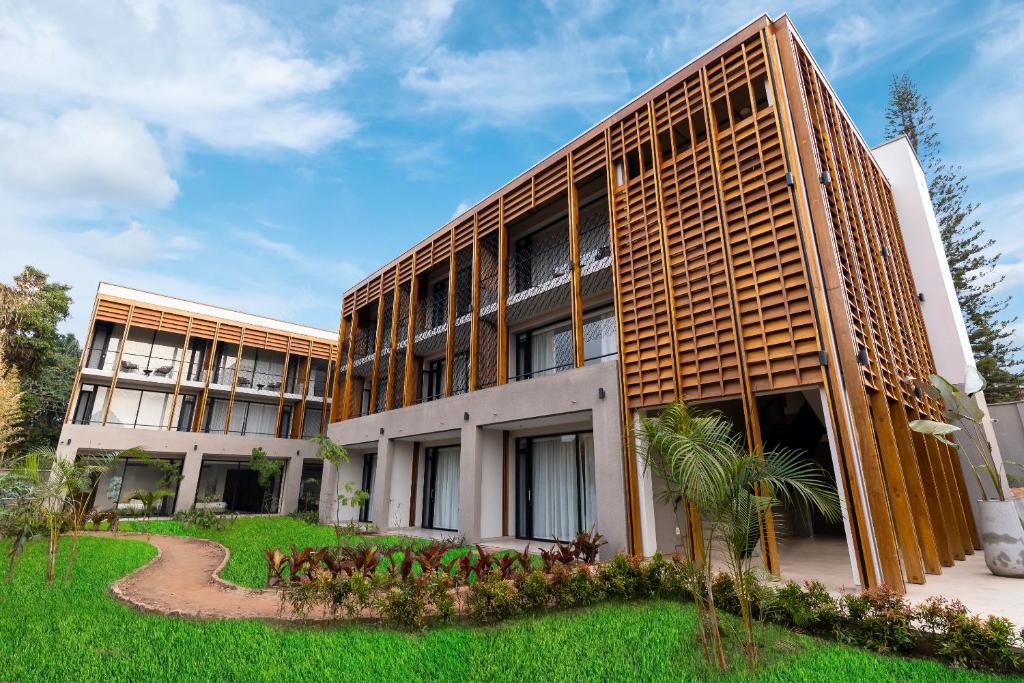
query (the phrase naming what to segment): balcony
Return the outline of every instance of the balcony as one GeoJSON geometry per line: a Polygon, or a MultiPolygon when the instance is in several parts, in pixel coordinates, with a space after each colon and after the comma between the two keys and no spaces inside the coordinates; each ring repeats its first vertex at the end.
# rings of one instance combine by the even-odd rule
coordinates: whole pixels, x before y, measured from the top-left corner
{"type": "MultiPolygon", "coordinates": [[[[569,305],[571,293],[570,284],[572,273],[569,245],[567,234],[550,234],[516,250],[508,263],[509,293],[506,309],[507,321],[511,324],[569,305]]],[[[585,297],[611,289],[611,262],[607,218],[581,223],[580,244],[581,296],[585,297]]],[[[481,314],[489,312],[482,309],[481,314]]]]}

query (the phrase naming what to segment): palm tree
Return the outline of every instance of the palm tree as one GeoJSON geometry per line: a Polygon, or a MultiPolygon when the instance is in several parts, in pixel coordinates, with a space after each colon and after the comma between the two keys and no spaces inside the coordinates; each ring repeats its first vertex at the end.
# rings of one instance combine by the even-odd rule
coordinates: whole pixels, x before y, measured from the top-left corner
{"type": "Polygon", "coordinates": [[[640,454],[645,466],[662,484],[661,497],[673,507],[681,529],[689,529],[688,517],[702,520],[700,532],[683,534],[688,554],[702,562],[692,587],[701,626],[701,641],[708,659],[724,670],[726,664],[712,588],[713,550],[721,548],[734,583],[746,634],[745,648],[749,667],[755,667],[757,654],[750,608],[751,562],[750,548],[759,536],[764,517],[780,504],[800,503],[818,508],[827,518],[839,519],[838,497],[825,472],[817,465],[801,457],[802,452],[786,449],[750,452],[729,419],[717,412],[692,413],[683,402],[676,402],[664,408],[656,417],[640,419],[640,454]],[[691,506],[699,512],[701,516],[684,514],[691,506]],[[700,539],[701,546],[696,546],[693,539],[700,539]]]}
{"type": "Polygon", "coordinates": [[[122,457],[138,456],[142,451],[136,448],[103,454],[87,456],[72,460],[61,458],[52,447],[40,447],[31,450],[15,461],[0,481],[0,497],[8,501],[0,512],[0,532],[12,542],[8,555],[7,581],[11,580],[15,563],[26,543],[44,527],[48,537],[47,581],[52,583],[55,577],[57,552],[59,537],[65,527],[71,528],[72,544],[65,576],[70,578],[70,572],[77,555],[78,540],[88,506],[102,473],[108,471],[116,460],[122,457]]]}

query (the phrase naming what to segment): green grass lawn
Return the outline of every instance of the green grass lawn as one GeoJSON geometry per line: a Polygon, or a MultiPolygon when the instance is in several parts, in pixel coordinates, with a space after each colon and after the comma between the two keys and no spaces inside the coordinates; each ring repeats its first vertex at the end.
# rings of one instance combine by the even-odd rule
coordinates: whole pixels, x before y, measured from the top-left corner
{"type": "MultiPolygon", "coordinates": [[[[251,621],[202,622],[143,614],[114,600],[107,591],[112,582],[155,556],[154,548],[138,540],[84,537],[71,584],[47,587],[44,580],[45,543],[32,541],[19,563],[13,585],[0,584],[0,681],[304,681],[428,680],[475,681],[590,680],[697,681],[709,678],[696,644],[694,611],[690,605],[663,601],[605,605],[584,610],[520,619],[490,628],[451,626],[413,635],[372,626],[286,627],[251,621]]],[[[768,627],[760,629],[765,667],[754,676],[745,675],[736,642],[739,626],[735,619],[723,614],[734,673],[713,680],[802,681],[993,681],[1001,679],[948,669],[935,662],[878,656],[768,627]]],[[[276,544],[267,539],[251,539],[251,548],[276,544]]],[[[61,561],[65,559],[69,542],[62,540],[61,561]]],[[[237,525],[230,533],[242,534],[247,525],[237,525]]]]}
{"type": "MultiPolygon", "coordinates": [[[[267,575],[267,567],[263,551],[268,548],[276,548],[288,554],[290,545],[294,545],[300,549],[306,546],[319,547],[335,544],[336,539],[333,527],[324,525],[312,525],[295,518],[284,516],[269,517],[240,517],[224,531],[200,530],[173,520],[157,520],[146,522],[121,521],[120,528],[125,531],[141,531],[147,529],[151,533],[207,538],[224,545],[230,552],[229,561],[220,574],[223,579],[243,586],[261,588],[265,586],[267,575]]],[[[416,539],[382,535],[359,537],[359,542],[370,544],[417,543],[416,539]]],[[[466,549],[454,549],[445,555],[446,561],[465,553],[466,549]]]]}

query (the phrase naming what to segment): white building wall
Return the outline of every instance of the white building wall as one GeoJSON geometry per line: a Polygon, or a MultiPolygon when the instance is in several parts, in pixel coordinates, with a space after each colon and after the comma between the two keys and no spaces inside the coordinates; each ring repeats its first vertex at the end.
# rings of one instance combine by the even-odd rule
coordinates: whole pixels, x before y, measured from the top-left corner
{"type": "MultiPolygon", "coordinates": [[[[961,309],[958,302],[924,172],[911,145],[904,136],[875,147],[873,154],[890,182],[914,280],[924,299],[920,304],[927,334],[938,373],[969,392],[977,391],[983,385],[975,363],[961,309]]],[[[990,416],[985,418],[983,426],[997,462],[1001,463],[1002,459],[990,416]]],[[[973,506],[980,496],[974,477],[961,457],[961,461],[973,506]]],[[[983,396],[978,394],[979,401],[987,411],[983,396]]],[[[969,445],[961,441],[961,447],[969,450],[969,445]]]]}

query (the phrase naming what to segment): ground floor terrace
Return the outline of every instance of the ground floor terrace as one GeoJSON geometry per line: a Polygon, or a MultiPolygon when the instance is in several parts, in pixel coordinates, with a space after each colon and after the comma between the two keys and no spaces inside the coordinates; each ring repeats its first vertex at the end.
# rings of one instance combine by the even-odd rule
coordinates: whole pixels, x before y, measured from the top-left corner
{"type": "Polygon", "coordinates": [[[92,505],[99,510],[116,509],[124,516],[145,514],[145,494],[160,491],[164,494],[149,512],[156,516],[166,516],[195,507],[221,513],[254,514],[282,514],[318,508],[323,467],[313,443],[294,439],[128,429],[111,426],[65,424],[58,448],[58,457],[73,458],[140,447],[148,456],[120,458],[97,482],[92,505]],[[253,448],[262,448],[269,459],[282,463],[279,470],[264,486],[249,464],[253,448]]]}
{"type": "MultiPolygon", "coordinates": [[[[350,451],[351,460],[337,472],[327,466],[321,502],[321,520],[356,520],[373,523],[379,531],[437,538],[461,536],[470,544],[480,542],[503,548],[541,547],[555,539],[568,540],[578,532],[596,529],[607,539],[606,557],[628,548],[627,475],[636,476],[637,545],[644,555],[682,551],[687,527],[686,515],[662,495],[663,487],[636,458],[624,458],[617,362],[612,361],[330,424],[327,435],[350,451]],[[348,482],[371,493],[369,502],[358,508],[334,505],[334,490],[348,482]]],[[[835,591],[863,586],[863,557],[857,550],[849,506],[855,498],[870,511],[863,485],[841,462],[826,394],[820,386],[755,396],[760,436],[765,446],[795,449],[827,472],[834,481],[842,509],[841,520],[830,521],[815,510],[783,506],[773,511],[774,544],[751,546],[751,553],[782,576],[798,580],[819,579],[835,591]]],[[[963,572],[964,561],[973,557],[974,547],[965,547],[963,553],[927,567],[928,583],[963,572]]],[[[745,420],[740,399],[691,403],[695,409],[718,411],[732,420],[738,432],[743,433],[745,420]]],[[[905,568],[921,560],[909,555],[898,559],[905,568]]],[[[926,579],[908,576],[908,589],[926,579]]],[[[900,552],[915,553],[917,546],[904,546],[900,552]]]]}

